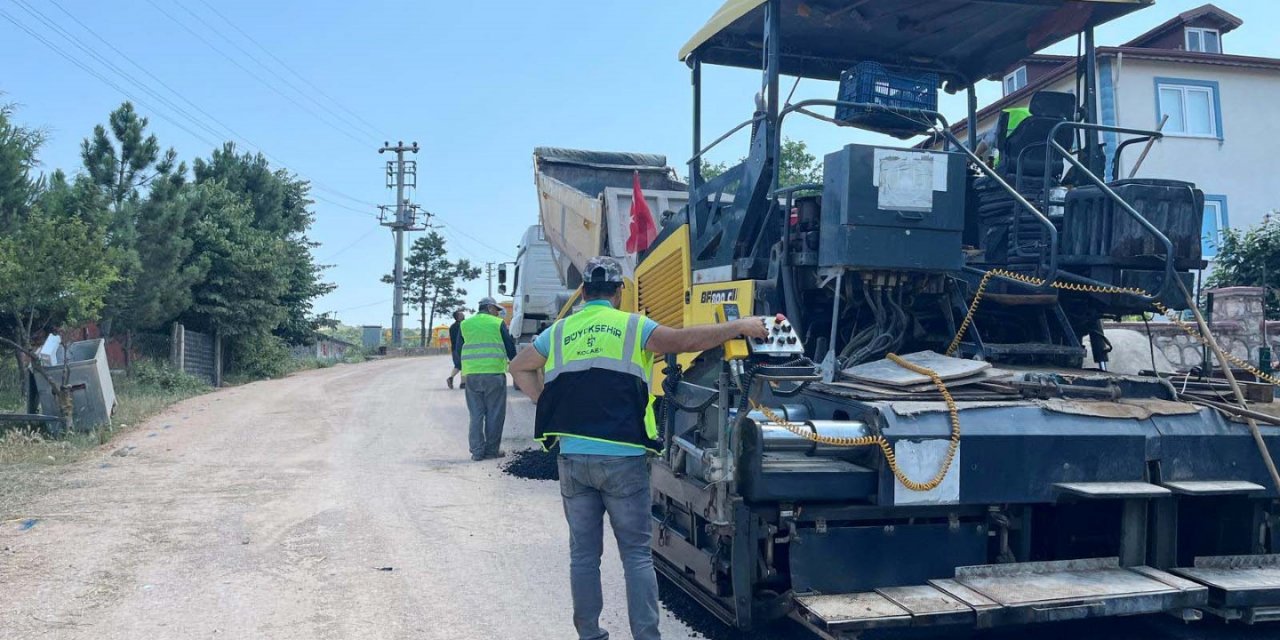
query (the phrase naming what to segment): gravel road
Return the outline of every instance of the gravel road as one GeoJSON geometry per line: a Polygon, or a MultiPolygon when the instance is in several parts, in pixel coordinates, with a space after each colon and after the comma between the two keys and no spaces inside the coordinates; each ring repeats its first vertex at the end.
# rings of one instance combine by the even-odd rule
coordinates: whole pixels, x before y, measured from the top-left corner
{"type": "MultiPolygon", "coordinates": [[[[466,412],[463,394],[443,387],[450,360],[441,357],[387,360],[321,370],[225,390],[183,402],[72,466],[54,469],[58,489],[30,499],[14,513],[0,513],[0,639],[360,639],[574,639],[568,606],[567,539],[556,482],[523,480],[501,472],[499,461],[470,462],[466,446],[466,412]]],[[[1157,620],[1111,620],[1034,631],[1041,640],[1108,639],[1275,638],[1280,631],[1271,627],[1180,626],[1157,620]]],[[[669,586],[664,584],[664,639],[789,640],[800,636],[787,628],[751,634],[730,633],[669,586]]],[[[607,609],[603,622],[615,640],[627,639],[624,591],[616,551],[607,545],[604,574],[607,609]]],[[[504,448],[510,452],[531,446],[532,404],[512,392],[504,448]]],[[[1017,628],[995,635],[1001,640],[1029,637],[1017,628]]]]}
{"type": "MultiPolygon", "coordinates": [[[[358,639],[574,638],[568,603],[567,536],[556,483],[521,480],[500,472],[498,461],[470,462],[466,446],[466,410],[462,393],[443,387],[451,363],[443,357],[387,360],[306,372],[284,379],[228,389],[183,402],[66,470],[57,491],[34,499],[0,529],[0,638],[184,639],[191,638],[358,639]]],[[[620,565],[612,548],[605,558],[606,626],[616,638],[628,638],[620,565]]],[[[509,451],[531,446],[532,404],[514,392],[510,398],[504,448],[509,451]]],[[[667,613],[663,636],[674,640],[697,637],[667,613]]]]}

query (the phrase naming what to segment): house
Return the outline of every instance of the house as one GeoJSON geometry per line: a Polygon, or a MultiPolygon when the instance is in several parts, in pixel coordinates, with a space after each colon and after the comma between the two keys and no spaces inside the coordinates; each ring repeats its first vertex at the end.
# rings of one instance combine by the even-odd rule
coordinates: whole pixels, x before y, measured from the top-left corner
{"type": "Polygon", "coordinates": [[[359,346],[331,336],[316,332],[314,336],[314,343],[310,345],[296,345],[291,348],[291,355],[297,359],[313,359],[331,361],[344,360],[349,350],[353,351],[358,350],[359,346]]]}
{"type": "MultiPolygon", "coordinates": [[[[1098,95],[1097,113],[1102,124],[1153,131],[1164,121],[1165,138],[1154,146],[1135,176],[1193,181],[1206,195],[1203,255],[1212,260],[1223,228],[1246,227],[1262,221],[1265,215],[1280,207],[1280,186],[1266,177],[1276,152],[1274,138],[1263,133],[1280,101],[1280,59],[1233,54],[1229,34],[1242,26],[1244,21],[1210,3],[1178,15],[1122,45],[1097,47],[1098,95]]],[[[1027,106],[1032,95],[1041,90],[1075,92],[1075,57],[1037,54],[1027,58],[995,79],[1002,81],[1004,97],[978,111],[978,131],[985,134],[1006,108],[1027,106]]],[[[1119,175],[1126,178],[1141,154],[1140,145],[1132,145],[1122,154],[1119,175]]],[[[1102,138],[1108,157],[1108,175],[1115,148],[1127,137],[1107,132],[1102,138]]],[[[961,121],[953,129],[962,140],[967,134],[967,121],[961,121]]],[[[928,141],[919,146],[942,146],[928,141]]]]}

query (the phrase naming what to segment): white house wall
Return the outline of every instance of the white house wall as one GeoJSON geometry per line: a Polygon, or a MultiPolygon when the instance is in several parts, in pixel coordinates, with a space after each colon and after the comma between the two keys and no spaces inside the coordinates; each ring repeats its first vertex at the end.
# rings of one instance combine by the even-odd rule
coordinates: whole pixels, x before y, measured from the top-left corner
{"type": "MultiPolygon", "coordinates": [[[[1177,179],[1194,182],[1208,195],[1226,196],[1230,226],[1239,229],[1256,224],[1270,211],[1280,208],[1280,181],[1270,176],[1276,163],[1276,137],[1266,131],[1275,124],[1275,109],[1280,103],[1280,72],[1229,67],[1128,59],[1121,58],[1113,62],[1118,122],[1124,127],[1153,129],[1158,125],[1155,81],[1157,77],[1217,82],[1221,107],[1222,140],[1169,136],[1154,146],[1136,177],[1177,179]]],[[[1131,145],[1122,158],[1122,176],[1126,176],[1141,152],[1140,145],[1131,145]]]]}

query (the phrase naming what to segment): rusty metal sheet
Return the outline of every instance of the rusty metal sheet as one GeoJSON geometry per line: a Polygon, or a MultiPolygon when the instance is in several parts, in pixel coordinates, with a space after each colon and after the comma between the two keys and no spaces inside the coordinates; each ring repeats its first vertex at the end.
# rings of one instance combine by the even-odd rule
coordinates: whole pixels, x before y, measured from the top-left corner
{"type": "Polygon", "coordinates": [[[1248,481],[1168,481],[1161,484],[1179,494],[1198,496],[1241,494],[1265,491],[1265,487],[1248,481]]]}
{"type": "Polygon", "coordinates": [[[1037,402],[1046,410],[1064,414],[1117,419],[1145,420],[1155,415],[1165,416],[1192,415],[1198,413],[1198,409],[1191,404],[1157,399],[1126,399],[1115,401],[1106,401],[1053,398],[1037,402]]]}
{"type": "Polygon", "coordinates": [[[1061,492],[1088,498],[1106,499],[1164,497],[1172,494],[1171,489],[1144,482],[1080,482],[1076,483],[1056,483],[1052,485],[1061,492]]]}
{"type": "MultiPolygon", "coordinates": [[[[894,387],[917,385],[931,382],[930,378],[907,369],[887,359],[883,359],[847,368],[841,372],[845,377],[858,381],[894,387]]],[[[931,370],[944,380],[965,378],[990,368],[991,364],[986,362],[950,357],[928,351],[924,351],[901,356],[906,361],[931,370]]]]}
{"type": "Polygon", "coordinates": [[[911,613],[917,624],[958,624],[972,621],[974,617],[974,610],[953,596],[930,585],[909,586],[882,588],[875,591],[911,613]]]}
{"type": "Polygon", "coordinates": [[[1174,592],[1173,587],[1123,568],[1098,569],[1019,574],[1003,576],[977,577],[957,577],[958,581],[1005,606],[1015,606],[1081,599],[1102,599],[1174,592]]]}
{"type": "Polygon", "coordinates": [[[1138,567],[1128,567],[1129,570],[1144,576],[1161,582],[1165,584],[1182,591],[1204,591],[1205,587],[1201,584],[1164,571],[1144,566],[1138,567]]]}
{"type": "Polygon", "coordinates": [[[815,625],[830,631],[839,631],[845,629],[908,625],[911,621],[910,612],[882,595],[874,592],[859,593],[801,596],[795,598],[796,603],[815,625]]]}
{"type": "Polygon", "coordinates": [[[1217,607],[1273,607],[1280,603],[1280,556],[1270,555],[1231,556],[1196,558],[1195,567],[1171,569],[1172,572],[1205,585],[1209,588],[1210,603],[1217,607]]]}

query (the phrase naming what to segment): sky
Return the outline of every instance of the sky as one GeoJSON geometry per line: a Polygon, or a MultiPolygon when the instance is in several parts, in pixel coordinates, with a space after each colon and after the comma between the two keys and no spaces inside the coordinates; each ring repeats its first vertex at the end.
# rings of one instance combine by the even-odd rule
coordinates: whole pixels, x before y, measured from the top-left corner
{"type": "MultiPolygon", "coordinates": [[[[336,290],[316,303],[316,311],[334,314],[343,323],[390,325],[391,289],[379,279],[392,268],[392,233],[377,223],[375,205],[395,202],[384,181],[386,155],[376,153],[384,141],[418,142],[418,186],[411,199],[429,212],[453,255],[480,263],[513,260],[521,233],[538,219],[531,150],[538,145],[663,154],[683,175],[691,144],[691,96],[688,69],[675,58],[681,45],[716,11],[721,0],[557,0],[497,2],[282,0],[0,0],[0,100],[17,103],[20,123],[46,129],[50,139],[41,153],[42,170],[80,170],[79,144],[123,100],[132,99],[164,147],[174,147],[188,163],[229,139],[312,181],[316,221],[310,236],[336,290]]],[[[704,71],[704,136],[708,141],[750,116],[759,72],[714,68],[704,71]]],[[[1280,23],[1280,3],[1273,0],[1218,0],[1217,4],[1246,22],[1223,40],[1228,53],[1280,57],[1280,44],[1270,27],[1280,23]]],[[[816,156],[852,142],[902,144],[892,139],[800,118],[791,120],[783,134],[806,141],[816,156]]],[[[1202,1],[1158,0],[1157,5],[1101,27],[1099,45],[1117,45],[1202,1]]],[[[836,96],[835,84],[807,80],[798,86],[795,99],[836,96]]],[[[745,136],[727,141],[713,160],[733,160],[746,153],[745,136]]],[[[963,97],[949,95],[940,106],[952,122],[964,115],[963,97]]],[[[999,83],[983,82],[979,94],[982,104],[1000,96],[999,83]]],[[[467,284],[471,302],[488,292],[483,280],[467,284]]],[[[1049,51],[1074,54],[1074,43],[1063,43],[1049,51]]]]}

